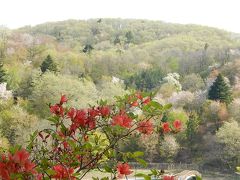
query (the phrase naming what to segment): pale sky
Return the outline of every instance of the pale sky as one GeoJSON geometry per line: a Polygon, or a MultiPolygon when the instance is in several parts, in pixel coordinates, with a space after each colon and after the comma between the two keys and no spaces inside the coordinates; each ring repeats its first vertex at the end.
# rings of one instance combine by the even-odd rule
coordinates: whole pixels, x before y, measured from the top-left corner
{"type": "Polygon", "coordinates": [[[205,25],[219,28],[234,32],[240,33],[240,0],[0,0],[0,24],[12,28],[16,28],[27,25],[34,25],[51,21],[57,21],[71,19],[109,18],[126,18],[158,20],[169,22],[186,24],[187,23],[205,25]]]}

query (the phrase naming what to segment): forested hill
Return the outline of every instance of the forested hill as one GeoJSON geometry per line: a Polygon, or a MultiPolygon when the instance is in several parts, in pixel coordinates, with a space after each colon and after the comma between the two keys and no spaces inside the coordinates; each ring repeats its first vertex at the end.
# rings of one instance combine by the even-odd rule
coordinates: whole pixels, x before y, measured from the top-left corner
{"type": "Polygon", "coordinates": [[[178,24],[166,23],[160,21],[138,20],[110,19],[94,19],[85,21],[79,20],[72,20],[57,22],[48,23],[42,24],[32,27],[28,27],[20,28],[21,32],[27,32],[33,34],[43,34],[53,36],[58,40],[69,41],[77,42],[83,45],[86,43],[98,44],[105,41],[108,41],[113,44],[116,37],[125,38],[126,33],[130,31],[134,37],[131,42],[135,44],[142,44],[147,42],[158,41],[162,41],[165,43],[169,43],[174,40],[182,40],[189,39],[189,42],[196,43],[202,45],[207,42],[217,47],[223,47],[229,45],[233,45],[232,38],[231,33],[229,33],[219,29],[202,26],[194,25],[182,25],[178,24]]]}
{"type": "Polygon", "coordinates": [[[71,20],[56,22],[45,23],[32,27],[28,26],[14,30],[1,30],[2,34],[1,47],[7,49],[6,53],[9,61],[5,60],[6,65],[10,64],[18,58],[18,62],[26,63],[30,61],[34,68],[38,68],[45,57],[49,54],[55,59],[59,66],[59,70],[65,74],[90,76],[96,82],[102,75],[106,76],[110,76],[114,75],[124,79],[150,67],[159,67],[164,74],[171,72],[177,72],[183,75],[197,72],[206,77],[208,67],[218,64],[222,65],[231,59],[240,54],[238,49],[240,45],[239,35],[214,28],[196,25],[186,25],[166,23],[160,21],[140,20],[114,19],[92,19],[87,21],[79,20],[71,20]],[[66,63],[69,65],[66,70],[66,63]]]}

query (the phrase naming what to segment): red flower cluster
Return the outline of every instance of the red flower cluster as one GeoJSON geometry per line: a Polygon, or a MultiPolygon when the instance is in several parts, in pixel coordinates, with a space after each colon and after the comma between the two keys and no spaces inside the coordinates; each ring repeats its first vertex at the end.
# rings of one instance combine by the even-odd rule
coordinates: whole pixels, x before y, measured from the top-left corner
{"type": "MultiPolygon", "coordinates": [[[[84,154],[78,154],[72,143],[84,142],[88,141],[88,131],[93,131],[110,125],[115,126],[120,126],[124,128],[130,128],[129,132],[138,130],[141,133],[148,135],[152,134],[154,130],[154,126],[151,119],[142,119],[139,123],[137,116],[133,119],[128,110],[136,109],[131,107],[143,108],[147,103],[149,107],[157,108],[151,103],[151,98],[144,96],[140,93],[132,94],[127,100],[126,98],[118,100],[121,104],[120,106],[106,106],[93,107],[86,109],[77,109],[73,108],[67,109],[64,105],[68,100],[65,95],[61,96],[60,102],[50,107],[50,111],[57,116],[59,116],[61,121],[56,123],[57,128],[56,132],[59,137],[53,152],[57,154],[58,157],[63,157],[64,161],[60,162],[61,158],[59,158],[58,164],[52,167],[52,169],[55,173],[50,177],[57,180],[66,179],[75,180],[74,173],[74,169],[80,168],[80,172],[82,167],[92,168],[93,170],[98,161],[98,160],[102,158],[99,154],[95,155],[92,147],[82,146],[80,150],[84,152],[84,154]],[[60,126],[65,118],[68,122],[69,126],[65,128],[61,128],[60,126]],[[95,162],[90,160],[94,158],[98,159],[95,162]],[[79,160],[81,164],[79,168],[79,160]],[[123,107],[122,104],[127,105],[123,107]],[[85,162],[87,165],[83,166],[85,162]],[[97,123],[100,123],[98,127],[97,123]]],[[[173,132],[175,133],[181,130],[182,124],[180,120],[176,120],[172,123],[164,122],[159,130],[165,133],[173,132]]],[[[131,168],[128,163],[119,163],[116,168],[119,178],[132,174],[131,168]]],[[[163,180],[172,180],[175,178],[171,176],[164,176],[163,180]]],[[[40,133],[40,137],[45,140],[44,136],[40,133]]],[[[144,117],[144,110],[141,117],[144,117]]]]}
{"type": "MultiPolygon", "coordinates": [[[[67,117],[71,119],[72,123],[70,127],[70,131],[75,132],[79,127],[92,129],[95,128],[96,124],[96,118],[97,116],[101,117],[100,116],[104,118],[109,116],[111,112],[111,111],[109,106],[100,106],[102,107],[92,108],[85,110],[81,109],[79,110],[72,108],[71,107],[67,113],[67,117]]],[[[49,107],[51,112],[52,113],[58,116],[64,116],[64,108],[61,106],[68,101],[67,97],[64,95],[62,95],[59,103],[49,107]]]]}
{"type": "Polygon", "coordinates": [[[143,98],[142,94],[140,92],[136,92],[138,93],[135,93],[135,95],[129,97],[129,102],[132,107],[136,107],[140,105],[141,104],[145,105],[149,103],[151,101],[150,97],[147,97],[143,98]]]}
{"type": "Polygon", "coordinates": [[[111,111],[110,110],[109,106],[103,106],[98,108],[99,112],[102,117],[108,117],[109,116],[111,111]]]}
{"type": "Polygon", "coordinates": [[[68,100],[66,96],[64,95],[62,95],[60,100],[59,104],[51,105],[50,108],[51,113],[52,113],[59,116],[64,116],[64,110],[62,106],[64,102],[65,104],[68,100]]]}
{"type": "Polygon", "coordinates": [[[69,168],[65,167],[62,165],[57,165],[53,166],[52,170],[53,170],[55,174],[51,177],[54,178],[57,180],[74,180],[77,178],[73,176],[74,170],[73,168],[69,168]]]}
{"type": "Polygon", "coordinates": [[[50,108],[50,112],[56,115],[63,116],[64,115],[64,111],[62,106],[59,104],[54,104],[56,105],[51,105],[50,108]]]}
{"type": "Polygon", "coordinates": [[[138,131],[144,134],[148,135],[152,134],[154,129],[153,126],[152,122],[148,121],[143,121],[139,123],[138,126],[138,131]]]}
{"type": "Polygon", "coordinates": [[[168,133],[173,130],[178,132],[179,131],[181,130],[182,124],[180,120],[175,120],[173,123],[173,125],[174,129],[171,129],[169,124],[170,123],[166,122],[162,124],[162,128],[164,133],[168,133]]]}
{"type": "Polygon", "coordinates": [[[118,177],[121,178],[124,176],[130,175],[133,171],[130,170],[131,168],[129,164],[127,163],[120,163],[117,165],[118,177]]]}
{"type": "Polygon", "coordinates": [[[70,128],[71,131],[75,132],[77,128],[81,127],[86,128],[92,129],[95,128],[96,124],[96,118],[97,116],[106,117],[110,115],[110,108],[107,106],[103,106],[101,107],[95,108],[91,108],[87,110],[77,110],[73,108],[71,108],[67,114],[68,118],[70,118],[72,122],[72,124],[70,128]]]}
{"type": "Polygon", "coordinates": [[[10,180],[11,175],[17,174],[19,173],[23,175],[24,177],[26,176],[33,175],[35,176],[37,180],[42,180],[41,175],[38,175],[36,169],[35,171],[35,167],[36,165],[29,160],[29,154],[25,149],[21,149],[14,154],[13,155],[9,153],[7,158],[6,154],[5,156],[3,153],[0,159],[0,178],[4,180],[10,180]]]}
{"type": "Polygon", "coordinates": [[[111,119],[113,119],[112,124],[113,126],[117,125],[127,128],[131,128],[132,119],[124,112],[120,112],[120,114],[116,115],[111,119]]]}

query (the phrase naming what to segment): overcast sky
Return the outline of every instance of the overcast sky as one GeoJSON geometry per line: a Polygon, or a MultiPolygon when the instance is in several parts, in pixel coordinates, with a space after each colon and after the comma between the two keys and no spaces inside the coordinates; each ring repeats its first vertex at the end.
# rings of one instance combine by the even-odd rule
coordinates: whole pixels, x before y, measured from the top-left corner
{"type": "Polygon", "coordinates": [[[161,20],[166,22],[200,24],[219,28],[234,32],[240,33],[240,0],[0,0],[0,24],[12,28],[16,28],[27,25],[34,25],[50,21],[55,21],[71,19],[109,18],[127,18],[142,19],[161,20]]]}

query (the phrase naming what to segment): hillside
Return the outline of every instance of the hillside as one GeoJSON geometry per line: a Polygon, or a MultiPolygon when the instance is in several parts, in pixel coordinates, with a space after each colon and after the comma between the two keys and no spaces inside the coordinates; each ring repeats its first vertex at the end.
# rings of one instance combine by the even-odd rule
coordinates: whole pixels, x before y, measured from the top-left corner
{"type": "Polygon", "coordinates": [[[194,25],[185,25],[166,23],[158,21],[138,20],[108,19],[93,19],[86,21],[70,20],[66,21],[41,24],[33,27],[24,27],[16,30],[8,31],[8,43],[4,48],[8,48],[9,61],[6,61],[6,65],[11,63],[16,57],[23,63],[27,61],[32,62],[33,67],[37,68],[47,54],[51,54],[59,65],[61,71],[64,73],[77,75],[84,74],[91,77],[96,82],[99,76],[104,75],[106,76],[113,75],[123,78],[136,73],[149,66],[156,65],[160,68],[165,71],[164,74],[175,71],[181,74],[188,74],[196,71],[203,72],[207,67],[216,63],[222,63],[227,57],[231,48],[235,53],[236,48],[239,55],[238,49],[240,46],[240,41],[231,33],[214,28],[194,25]],[[92,46],[91,57],[88,53],[83,53],[83,49],[88,45],[92,46]],[[203,63],[203,53],[207,54],[208,60],[203,63]],[[70,70],[65,69],[66,62],[70,70]],[[207,51],[204,52],[205,45],[207,45],[207,51]],[[91,64],[91,69],[87,64],[91,64]],[[76,65],[80,68],[75,69],[76,65]]]}
{"type": "Polygon", "coordinates": [[[195,162],[206,167],[216,164],[218,168],[227,168],[231,169],[238,164],[232,159],[237,157],[240,163],[239,146],[231,142],[239,139],[240,74],[240,35],[209,27],[194,25],[186,25],[167,23],[159,21],[120,19],[92,19],[87,21],[79,20],[73,20],[45,23],[32,27],[28,26],[12,30],[4,28],[0,29],[0,138],[5,146],[24,143],[28,134],[40,127],[50,127],[44,120],[49,116],[49,105],[57,102],[61,94],[67,94],[69,106],[80,108],[87,108],[89,104],[94,106],[99,99],[105,99],[112,103],[115,96],[123,95],[134,90],[152,92],[156,92],[154,99],[162,104],[172,103],[174,107],[163,116],[171,122],[179,118],[183,124],[184,131],[175,137],[167,136],[166,143],[162,144],[156,141],[156,135],[151,136],[151,141],[132,136],[128,144],[118,145],[124,150],[143,150],[147,155],[145,159],[151,162],[183,162],[190,163],[195,162]],[[208,92],[219,75],[221,82],[213,89],[227,89],[226,97],[209,97],[208,92]],[[232,133],[232,141],[228,141],[228,132],[232,133]],[[220,148],[224,148],[228,154],[227,158],[220,148]],[[228,99],[226,104],[223,99],[228,99]]]}

